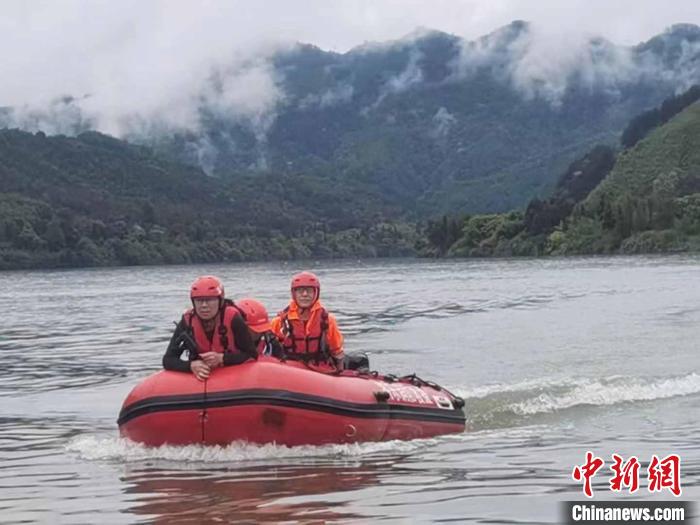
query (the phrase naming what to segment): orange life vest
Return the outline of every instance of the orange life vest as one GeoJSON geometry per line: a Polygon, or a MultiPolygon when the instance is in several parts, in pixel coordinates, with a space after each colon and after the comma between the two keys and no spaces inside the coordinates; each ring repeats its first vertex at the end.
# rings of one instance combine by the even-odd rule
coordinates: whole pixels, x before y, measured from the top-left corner
{"type": "Polygon", "coordinates": [[[195,313],[193,308],[186,311],[183,317],[185,324],[189,329],[193,338],[197,345],[198,354],[212,351],[220,353],[236,349],[235,339],[232,329],[232,321],[236,315],[240,315],[240,311],[232,304],[224,304],[223,316],[220,311],[215,319],[217,325],[211,340],[208,337],[201,320],[195,313]]]}
{"type": "Polygon", "coordinates": [[[322,307],[319,315],[314,317],[314,322],[310,323],[311,319],[305,323],[300,319],[290,319],[288,315],[289,307],[278,314],[281,320],[283,338],[281,342],[286,355],[292,359],[296,356],[305,360],[315,359],[317,361],[326,361],[329,357],[326,335],[328,330],[328,312],[322,307]]]}

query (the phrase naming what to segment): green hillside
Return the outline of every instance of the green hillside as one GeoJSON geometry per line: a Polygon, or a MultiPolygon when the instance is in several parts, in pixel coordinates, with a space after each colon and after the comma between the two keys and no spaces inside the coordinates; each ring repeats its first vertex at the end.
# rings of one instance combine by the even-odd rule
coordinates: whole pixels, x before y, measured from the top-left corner
{"type": "MultiPolygon", "coordinates": [[[[515,22],[473,42],[435,31],[379,45],[367,45],[340,55],[303,45],[275,54],[270,64],[281,94],[275,106],[250,121],[214,105],[197,107],[201,121],[196,131],[156,133],[129,137],[133,144],[89,130],[70,138],[13,130],[14,108],[0,106],[0,269],[389,255],[474,256],[628,252],[695,249],[697,217],[697,135],[690,110],[671,118],[700,95],[700,88],[660,102],[700,78],[700,27],[677,25],[646,43],[628,49],[597,38],[586,43],[584,62],[554,75],[556,101],[545,91],[524,92],[514,76],[532,35],[529,23],[515,22]],[[621,55],[631,69],[621,76],[611,75],[621,55]],[[625,150],[616,161],[619,134],[625,150]]],[[[75,98],[66,97],[56,102],[80,111],[75,98]]],[[[80,118],[76,134],[91,121],[80,118]]],[[[535,77],[535,87],[548,85],[535,77]]]]}
{"type": "Polygon", "coordinates": [[[417,247],[422,255],[463,257],[482,256],[617,253],[637,253],[700,250],[700,101],[700,88],[695,86],[683,93],[665,100],[659,108],[648,111],[633,119],[623,134],[623,141],[633,137],[633,146],[617,153],[607,146],[597,146],[569,166],[548,198],[531,200],[524,212],[516,210],[505,214],[489,214],[443,217],[441,221],[432,221],[427,224],[424,242],[417,247]]]}
{"type": "Polygon", "coordinates": [[[374,222],[359,219],[352,214],[371,216],[366,207],[381,211],[381,206],[360,192],[345,193],[320,183],[311,175],[295,178],[284,176],[262,182],[257,178],[244,178],[236,185],[206,175],[200,170],[160,159],[149,150],[92,131],[73,138],[62,136],[50,137],[13,130],[3,130],[0,134],[0,269],[208,262],[341,256],[405,255],[413,253],[414,228],[403,224],[383,221],[378,213],[374,222]],[[314,202],[338,209],[348,202],[347,212],[336,212],[334,221],[319,222],[314,202]]]}
{"type": "Polygon", "coordinates": [[[630,253],[698,249],[700,229],[700,103],[694,103],[666,124],[651,133],[634,147],[621,153],[611,173],[575,210],[561,230],[551,235],[551,253],[604,253],[617,252],[630,253]]]}

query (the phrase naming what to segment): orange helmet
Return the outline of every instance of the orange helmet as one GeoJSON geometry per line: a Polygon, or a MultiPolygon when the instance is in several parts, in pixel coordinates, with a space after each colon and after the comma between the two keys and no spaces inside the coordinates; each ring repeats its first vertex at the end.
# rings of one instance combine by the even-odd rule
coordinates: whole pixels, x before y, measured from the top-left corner
{"type": "Polygon", "coordinates": [[[195,298],[216,297],[223,301],[225,294],[223,285],[221,282],[216,276],[201,276],[195,280],[191,287],[190,296],[193,301],[195,298]]]}
{"type": "Polygon", "coordinates": [[[236,301],[236,305],[244,315],[244,317],[249,328],[258,333],[262,333],[271,330],[271,325],[267,311],[263,304],[256,300],[251,298],[246,298],[236,301]]]}
{"type": "Polygon", "coordinates": [[[291,282],[291,289],[293,299],[294,297],[294,289],[302,287],[311,287],[315,289],[315,293],[314,302],[319,299],[320,293],[320,282],[317,276],[309,271],[304,271],[293,276],[291,282]]]}

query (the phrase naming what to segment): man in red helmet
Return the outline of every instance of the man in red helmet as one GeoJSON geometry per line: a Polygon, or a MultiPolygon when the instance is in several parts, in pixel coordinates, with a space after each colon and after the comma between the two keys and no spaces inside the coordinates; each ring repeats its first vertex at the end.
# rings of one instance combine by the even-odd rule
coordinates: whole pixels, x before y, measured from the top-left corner
{"type": "Polygon", "coordinates": [[[343,337],[337,326],[336,318],[324,308],[319,299],[320,295],[320,282],[317,276],[310,272],[302,272],[292,277],[291,290],[292,299],[288,307],[277,315],[272,321],[272,330],[282,343],[287,358],[302,360],[306,362],[326,363],[334,366],[338,369],[342,369],[344,357],[343,346],[343,337]]]}
{"type": "Polygon", "coordinates": [[[172,337],[163,359],[163,367],[168,370],[191,372],[200,380],[206,380],[214,368],[239,364],[251,359],[257,359],[257,353],[246,324],[240,312],[233,303],[225,299],[224,288],[220,280],[213,276],[201,276],[192,284],[190,294],[193,307],[184,313],[172,337]],[[182,360],[181,356],[187,350],[189,355],[187,360],[182,360]]]}
{"type": "Polygon", "coordinates": [[[261,302],[251,298],[244,298],[236,301],[236,305],[243,315],[248,326],[251,337],[259,355],[271,355],[275,357],[282,358],[284,355],[283,349],[277,337],[272,331],[271,324],[269,319],[267,310],[261,302]]]}

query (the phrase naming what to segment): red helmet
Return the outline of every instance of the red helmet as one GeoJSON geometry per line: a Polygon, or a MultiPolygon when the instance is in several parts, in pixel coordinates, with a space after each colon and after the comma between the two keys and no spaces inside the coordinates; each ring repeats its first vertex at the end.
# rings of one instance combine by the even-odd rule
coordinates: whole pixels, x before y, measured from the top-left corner
{"type": "Polygon", "coordinates": [[[316,275],[308,271],[304,271],[293,276],[291,283],[291,288],[292,292],[295,288],[304,287],[312,287],[320,292],[320,281],[316,275]]]}
{"type": "Polygon", "coordinates": [[[315,300],[318,300],[320,293],[320,282],[317,276],[309,271],[304,271],[293,276],[291,282],[291,289],[292,295],[296,288],[305,287],[313,287],[316,291],[315,300]]]}
{"type": "Polygon", "coordinates": [[[235,303],[244,315],[246,322],[250,329],[258,333],[262,333],[271,330],[271,325],[267,311],[263,304],[256,300],[251,298],[243,298],[235,303]]]}
{"type": "Polygon", "coordinates": [[[217,277],[211,276],[201,276],[195,280],[191,287],[190,295],[191,299],[210,297],[217,297],[222,300],[224,299],[224,288],[222,283],[217,277]]]}

